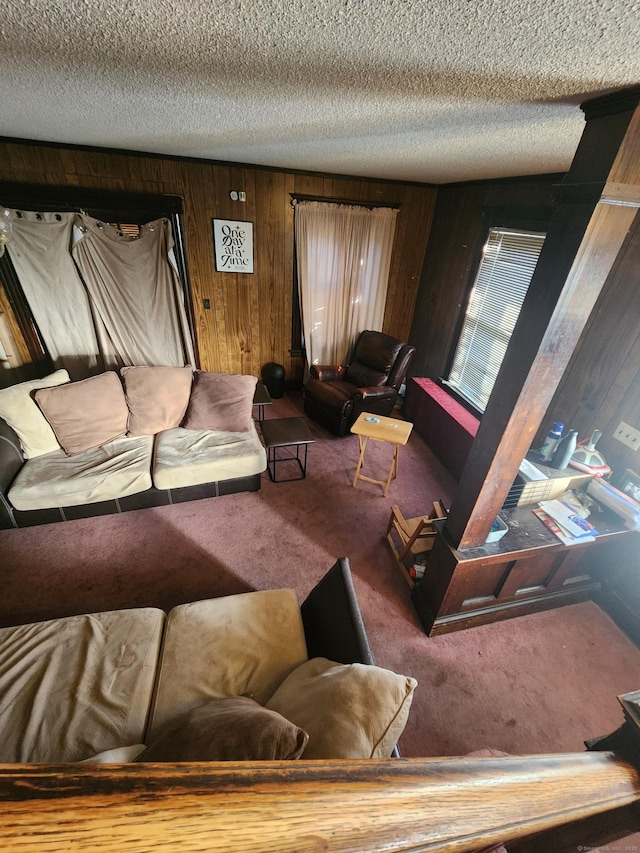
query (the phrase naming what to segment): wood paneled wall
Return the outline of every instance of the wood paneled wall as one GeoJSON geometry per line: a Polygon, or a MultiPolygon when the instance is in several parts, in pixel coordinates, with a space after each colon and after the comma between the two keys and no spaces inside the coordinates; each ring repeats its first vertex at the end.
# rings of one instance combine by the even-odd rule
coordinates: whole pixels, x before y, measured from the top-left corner
{"type": "Polygon", "coordinates": [[[0,180],[30,183],[181,195],[184,199],[184,221],[187,259],[191,282],[198,350],[202,369],[260,376],[262,366],[271,360],[284,365],[289,382],[302,379],[302,358],[291,354],[293,250],[293,210],[290,193],[310,194],[321,197],[400,204],[383,331],[403,339],[408,339],[436,198],[437,190],[426,186],[316,175],[130,153],[22,143],[5,140],[0,142],[0,180]],[[218,273],[215,268],[212,229],[212,218],[234,219],[254,222],[254,274],[218,273]],[[230,200],[231,190],[246,192],[246,203],[230,200]],[[204,308],[204,299],[210,300],[210,309],[204,308]]]}

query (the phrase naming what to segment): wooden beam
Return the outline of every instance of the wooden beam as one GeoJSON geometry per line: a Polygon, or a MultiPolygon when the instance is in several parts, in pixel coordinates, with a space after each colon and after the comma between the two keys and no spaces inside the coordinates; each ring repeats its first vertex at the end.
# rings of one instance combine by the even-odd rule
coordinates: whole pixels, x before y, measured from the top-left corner
{"type": "Polygon", "coordinates": [[[597,115],[590,118],[569,173],[559,188],[558,203],[551,220],[543,249],[499,374],[460,481],[443,533],[454,548],[463,549],[483,544],[547,410],[559,382],[630,229],[640,203],[640,88],[613,97],[611,114],[607,116],[605,99],[598,99],[597,115]]]}
{"type": "Polygon", "coordinates": [[[137,853],[149,851],[227,853],[362,853],[471,852],[495,843],[512,841],[640,802],[640,776],[632,765],[616,759],[611,753],[580,753],[576,754],[475,758],[262,762],[190,764],[70,765],[58,766],[0,765],[0,844],[4,853],[57,853],[75,849],[137,853]]]}

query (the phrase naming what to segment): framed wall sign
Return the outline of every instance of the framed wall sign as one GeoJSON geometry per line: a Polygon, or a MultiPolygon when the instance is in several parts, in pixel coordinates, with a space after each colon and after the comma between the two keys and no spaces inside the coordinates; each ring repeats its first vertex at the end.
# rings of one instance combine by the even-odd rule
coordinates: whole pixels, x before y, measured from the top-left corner
{"type": "Polygon", "coordinates": [[[213,228],[216,268],[217,272],[246,273],[253,273],[253,222],[213,219],[213,228]]]}

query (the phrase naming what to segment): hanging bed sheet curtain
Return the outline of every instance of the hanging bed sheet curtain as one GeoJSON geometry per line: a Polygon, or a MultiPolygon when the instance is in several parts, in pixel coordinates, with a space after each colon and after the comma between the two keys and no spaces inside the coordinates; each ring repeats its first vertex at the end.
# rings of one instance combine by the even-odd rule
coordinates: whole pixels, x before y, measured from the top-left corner
{"type": "Polygon", "coordinates": [[[138,237],[127,236],[114,227],[84,214],[12,211],[13,237],[8,250],[26,298],[41,335],[56,368],[66,367],[73,379],[83,378],[97,371],[128,365],[196,366],[182,287],[175,263],[171,223],[165,218],[142,225],[138,237]]]}
{"type": "Polygon", "coordinates": [[[181,366],[188,363],[196,367],[184,302],[183,291],[172,256],[174,243],[170,223],[166,218],[143,224],[137,237],[129,237],[108,224],[80,214],[76,218],[72,254],[88,291],[92,303],[104,326],[119,359],[124,365],[160,365],[181,366]]]}
{"type": "Polygon", "coordinates": [[[94,320],[88,295],[70,252],[75,213],[41,213],[12,211],[13,230],[11,243],[7,250],[40,333],[56,368],[66,368],[72,376],[85,376],[104,366],[104,360],[99,349],[94,320]]]}

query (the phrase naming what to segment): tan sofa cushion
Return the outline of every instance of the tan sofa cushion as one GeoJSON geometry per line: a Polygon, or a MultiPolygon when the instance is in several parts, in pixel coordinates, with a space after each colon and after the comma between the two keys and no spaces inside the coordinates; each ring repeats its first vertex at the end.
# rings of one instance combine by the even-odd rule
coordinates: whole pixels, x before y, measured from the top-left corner
{"type": "Polygon", "coordinates": [[[161,432],[156,438],[153,469],[153,482],[158,489],[169,489],[256,475],[266,470],[266,453],[252,421],[248,432],[197,431],[180,428],[161,432]]]}
{"type": "Polygon", "coordinates": [[[165,614],[156,608],[139,608],[63,618],[27,625],[0,629],[0,762],[74,762],[89,758],[105,750],[142,743],[152,692],[165,614]]]}
{"type": "Polygon", "coordinates": [[[332,662],[324,658],[314,658],[299,666],[281,685],[265,706],[279,713],[309,733],[309,741],[304,754],[305,759],[366,758],[389,757],[406,724],[417,680],[378,667],[361,664],[346,665],[332,662]]]}
{"type": "Polygon", "coordinates": [[[115,371],[108,371],[97,376],[60,386],[38,390],[33,395],[53,430],[60,445],[67,454],[72,455],[103,444],[125,435],[127,430],[128,410],[121,381],[115,371]]]}
{"type": "Polygon", "coordinates": [[[125,437],[69,457],[62,449],[28,460],[19,472],[8,494],[9,500],[16,510],[34,510],[52,507],[81,505],[119,498],[144,491],[152,486],[151,469],[153,449],[153,436],[141,436],[130,438],[125,437]]]}
{"type": "Polygon", "coordinates": [[[191,367],[153,366],[131,366],[122,368],[120,372],[123,378],[127,405],[129,410],[127,435],[148,435],[179,426],[185,414],[189,401],[193,373],[191,367]]]}
{"type": "Polygon", "coordinates": [[[296,592],[284,589],[239,594],[181,605],[171,610],[167,619],[163,652],[150,721],[150,738],[154,737],[160,727],[169,720],[212,699],[246,696],[263,705],[285,678],[307,658],[306,642],[296,592]]]}
{"type": "Polygon", "coordinates": [[[0,390],[0,415],[14,430],[18,436],[24,454],[27,459],[61,449],[58,441],[51,427],[33,398],[32,394],[35,390],[59,385],[71,382],[67,370],[61,369],[46,377],[17,384],[0,390]]]}
{"type": "Polygon", "coordinates": [[[291,760],[300,758],[308,740],[306,733],[276,712],[265,709],[253,700],[244,696],[224,699],[213,700],[167,721],[158,731],[149,747],[135,760],[146,762],[291,760]]]}

